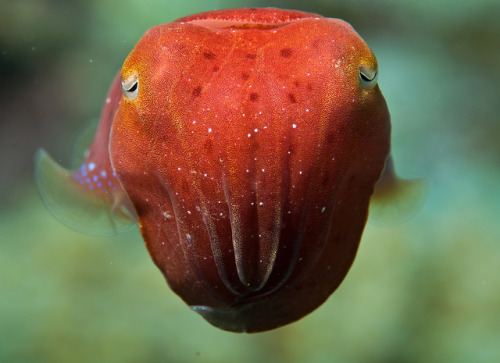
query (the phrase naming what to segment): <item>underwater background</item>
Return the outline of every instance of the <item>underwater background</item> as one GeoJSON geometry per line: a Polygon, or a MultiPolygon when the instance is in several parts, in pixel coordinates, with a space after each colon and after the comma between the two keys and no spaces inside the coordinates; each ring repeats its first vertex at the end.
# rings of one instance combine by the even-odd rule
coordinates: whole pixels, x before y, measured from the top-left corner
{"type": "Polygon", "coordinates": [[[337,362],[500,362],[500,101],[500,2],[493,0],[461,1],[446,0],[404,1],[391,0],[217,1],[101,0],[22,0],[0,3],[0,362],[337,362]],[[378,226],[368,222],[356,260],[342,285],[324,305],[298,322],[270,332],[249,335],[224,332],[209,325],[168,288],[163,277],[151,261],[137,229],[112,237],[100,238],[79,234],[58,223],[42,204],[36,192],[33,175],[33,154],[41,146],[65,166],[70,166],[74,141],[90,120],[97,118],[113,77],[137,41],[148,28],[193,13],[217,8],[272,6],[313,12],[349,21],[377,55],[380,70],[379,83],[392,115],[392,151],[400,177],[422,177],[430,181],[430,190],[420,213],[408,222],[393,226],[378,226]]]}

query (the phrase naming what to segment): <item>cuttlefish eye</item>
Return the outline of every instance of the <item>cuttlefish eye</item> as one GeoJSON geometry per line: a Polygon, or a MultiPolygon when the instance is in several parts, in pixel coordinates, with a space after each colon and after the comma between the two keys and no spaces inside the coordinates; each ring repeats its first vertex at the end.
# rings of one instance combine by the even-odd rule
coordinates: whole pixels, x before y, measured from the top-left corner
{"type": "Polygon", "coordinates": [[[376,68],[372,68],[365,66],[361,66],[359,70],[360,79],[361,85],[363,88],[368,90],[373,88],[377,85],[378,77],[378,71],[376,68]]]}
{"type": "Polygon", "coordinates": [[[127,99],[132,100],[136,98],[138,94],[138,78],[139,77],[135,76],[127,80],[121,80],[121,83],[122,91],[124,95],[127,99]]]}

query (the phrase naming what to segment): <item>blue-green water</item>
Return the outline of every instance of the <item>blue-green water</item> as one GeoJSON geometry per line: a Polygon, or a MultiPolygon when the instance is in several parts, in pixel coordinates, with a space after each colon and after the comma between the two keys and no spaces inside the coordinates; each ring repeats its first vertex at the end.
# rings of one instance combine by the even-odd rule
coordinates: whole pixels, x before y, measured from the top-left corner
{"type": "Polygon", "coordinates": [[[202,4],[188,0],[179,7],[167,1],[106,1],[72,2],[24,0],[1,5],[0,40],[0,111],[0,199],[0,362],[268,362],[495,362],[500,361],[500,124],[498,113],[500,74],[500,25],[496,18],[500,8],[494,1],[345,1],[275,2],[207,1],[202,4]],[[403,177],[425,177],[432,185],[422,211],[408,223],[392,227],[378,227],[368,223],[354,266],[337,292],[319,309],[295,324],[262,334],[240,335],[217,330],[191,311],[169,288],[149,257],[137,230],[111,238],[86,237],[59,224],[44,208],[35,191],[32,174],[34,151],[42,146],[68,166],[72,143],[86,121],[98,115],[109,84],[129,51],[147,28],[191,13],[217,8],[270,5],[311,11],[350,21],[373,49],[380,64],[380,84],[391,111],[393,126],[393,152],[398,172],[403,177]]]}

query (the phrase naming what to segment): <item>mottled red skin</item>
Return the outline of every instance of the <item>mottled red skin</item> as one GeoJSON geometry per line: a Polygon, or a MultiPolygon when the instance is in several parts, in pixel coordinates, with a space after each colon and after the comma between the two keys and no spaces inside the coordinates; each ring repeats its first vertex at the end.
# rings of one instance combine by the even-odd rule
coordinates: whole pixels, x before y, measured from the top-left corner
{"type": "Polygon", "coordinates": [[[345,22],[300,12],[271,9],[239,9],[198,14],[150,29],[139,42],[125,62],[120,76],[125,80],[138,76],[139,88],[137,99],[121,98],[112,124],[109,150],[113,168],[135,207],[141,232],[152,258],[163,273],[172,289],[186,302],[213,324],[225,330],[254,332],[272,329],[297,320],[317,308],[338,287],[352,264],[366,220],[370,197],[390,149],[390,126],[388,110],[378,86],[367,91],[360,86],[359,66],[376,67],[376,59],[358,34],[345,22]]]}

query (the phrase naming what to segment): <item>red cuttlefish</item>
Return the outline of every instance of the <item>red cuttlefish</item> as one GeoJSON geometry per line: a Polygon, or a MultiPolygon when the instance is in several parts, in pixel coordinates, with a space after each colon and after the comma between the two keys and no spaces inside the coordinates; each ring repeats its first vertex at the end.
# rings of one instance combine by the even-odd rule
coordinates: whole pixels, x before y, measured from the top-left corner
{"type": "MultiPolygon", "coordinates": [[[[93,234],[115,232],[137,222],[152,259],[162,272],[171,288],[195,311],[220,329],[238,332],[255,332],[268,330],[293,322],[314,310],[328,298],[344,279],[354,259],[368,215],[370,199],[402,199],[418,199],[422,184],[418,181],[404,181],[395,177],[390,156],[390,118],[386,103],[377,84],[378,70],[375,56],[354,29],[344,21],[298,11],[253,8],[215,11],[192,15],[149,29],[129,55],[108,93],[95,138],[85,154],[83,164],[76,170],[62,169],[42,149],[37,153],[36,178],[40,194],[47,207],[59,220],[76,229],[93,234]]],[[[388,204],[384,202],[379,209],[386,214],[388,204]]],[[[396,201],[394,210],[406,205],[396,201]]]]}

